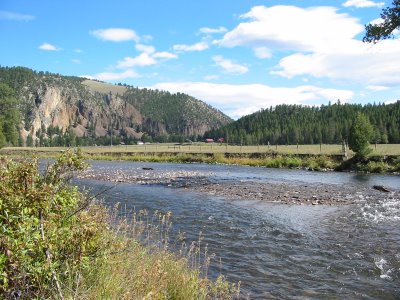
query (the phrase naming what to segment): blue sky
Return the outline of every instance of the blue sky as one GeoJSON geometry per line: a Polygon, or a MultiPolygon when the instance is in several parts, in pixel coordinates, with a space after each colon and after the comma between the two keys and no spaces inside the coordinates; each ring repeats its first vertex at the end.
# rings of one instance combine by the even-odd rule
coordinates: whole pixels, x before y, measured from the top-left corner
{"type": "Polygon", "coordinates": [[[110,82],[187,93],[208,103],[234,118],[271,106],[283,103],[292,104],[317,105],[337,101],[356,103],[389,102],[400,99],[400,41],[397,37],[373,45],[361,43],[364,32],[364,24],[378,21],[382,8],[392,3],[378,0],[350,0],[330,1],[326,0],[288,1],[217,0],[187,1],[180,0],[108,1],[0,0],[0,32],[2,39],[0,50],[0,65],[5,66],[24,66],[40,71],[47,71],[68,75],[84,76],[110,82]]]}

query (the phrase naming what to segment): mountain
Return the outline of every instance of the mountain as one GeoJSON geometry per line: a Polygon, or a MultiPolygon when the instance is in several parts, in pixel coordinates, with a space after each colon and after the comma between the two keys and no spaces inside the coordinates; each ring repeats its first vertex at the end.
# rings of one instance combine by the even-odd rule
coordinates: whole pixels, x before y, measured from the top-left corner
{"type": "Polygon", "coordinates": [[[245,116],[236,121],[218,129],[207,132],[204,137],[211,138],[225,137],[230,143],[243,144],[316,144],[322,143],[327,144],[342,143],[342,141],[348,139],[349,131],[358,112],[362,112],[367,116],[374,127],[374,136],[371,142],[375,143],[400,143],[400,100],[392,104],[369,104],[364,106],[357,104],[341,104],[339,100],[338,103],[313,107],[297,105],[280,105],[245,116]]]}
{"type": "Polygon", "coordinates": [[[218,128],[233,121],[224,114],[201,101],[182,93],[173,94],[164,91],[145,89],[124,85],[114,85],[72,76],[64,76],[47,72],[38,72],[22,67],[0,67],[0,83],[5,83],[15,91],[15,95],[19,102],[18,106],[21,116],[21,126],[20,133],[23,141],[32,140],[48,141],[52,139],[53,135],[59,137],[68,133],[86,143],[89,139],[94,143],[105,143],[112,136],[116,142],[122,140],[129,142],[139,139],[162,141],[181,141],[188,138],[195,139],[210,130],[218,128]]]}

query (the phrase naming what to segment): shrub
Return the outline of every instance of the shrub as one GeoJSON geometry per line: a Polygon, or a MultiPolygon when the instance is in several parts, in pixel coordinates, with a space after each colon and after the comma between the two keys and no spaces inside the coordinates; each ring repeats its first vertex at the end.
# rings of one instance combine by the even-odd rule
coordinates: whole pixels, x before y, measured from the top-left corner
{"type": "Polygon", "coordinates": [[[191,258],[179,257],[167,251],[168,217],[160,215],[155,219],[156,223],[149,229],[142,226],[148,226],[148,214],[145,215],[146,222],[135,217],[131,220],[119,219],[103,206],[93,201],[92,198],[79,192],[76,187],[68,186],[68,181],[74,172],[85,167],[80,152],[76,153],[67,150],[56,162],[40,174],[37,160],[27,160],[15,161],[8,159],[0,159],[0,298],[41,299],[45,298],[104,299],[134,299],[146,297],[153,299],[231,299],[233,294],[238,295],[240,289],[220,278],[214,282],[202,276],[197,265],[194,270],[189,268],[191,258]]]}
{"type": "Polygon", "coordinates": [[[98,206],[90,205],[77,189],[66,184],[72,172],[83,169],[85,165],[80,156],[68,151],[63,154],[54,165],[48,167],[42,175],[39,174],[37,160],[26,160],[17,162],[3,158],[0,163],[0,236],[0,291],[5,298],[12,297],[33,298],[42,296],[51,297],[55,291],[62,293],[60,284],[67,270],[81,269],[89,267],[89,258],[102,252],[102,245],[98,243],[106,227],[106,223],[100,221],[106,217],[105,210],[98,206]]]}

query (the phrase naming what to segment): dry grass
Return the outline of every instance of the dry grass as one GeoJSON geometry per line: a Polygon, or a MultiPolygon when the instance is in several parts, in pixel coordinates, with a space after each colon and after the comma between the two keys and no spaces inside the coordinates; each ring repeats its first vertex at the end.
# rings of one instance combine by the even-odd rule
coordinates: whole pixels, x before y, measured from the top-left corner
{"type": "Polygon", "coordinates": [[[183,242],[179,255],[170,252],[169,231],[171,226],[170,213],[163,214],[156,211],[151,215],[145,210],[131,213],[123,212],[124,217],[120,218],[117,213],[111,214],[111,222],[115,225],[110,237],[112,254],[108,255],[106,260],[98,260],[97,265],[92,267],[89,272],[72,280],[70,290],[74,292],[65,294],[74,299],[224,299],[240,298],[240,285],[229,284],[221,275],[214,281],[207,278],[207,272],[210,260],[206,247],[201,245],[202,235],[187,248],[183,242]],[[131,215],[131,219],[126,219],[126,215],[131,215]]]}
{"type": "MultiPolygon", "coordinates": [[[[125,154],[134,153],[259,153],[274,152],[280,154],[290,154],[331,155],[338,155],[342,154],[342,145],[273,145],[269,146],[265,145],[253,146],[235,146],[223,144],[215,144],[197,143],[190,145],[178,145],[170,143],[162,144],[131,145],[121,146],[123,145],[113,146],[81,147],[83,154],[117,153],[125,154]]],[[[44,152],[48,153],[59,152],[67,149],[63,147],[42,147],[38,148],[32,147],[9,147],[1,150],[1,152],[10,154],[18,152],[28,153],[31,152],[39,154],[44,152]]],[[[400,155],[400,144],[378,144],[375,149],[375,145],[371,146],[375,154],[382,155],[400,155]]],[[[349,151],[350,156],[353,153],[349,151]]]]}
{"type": "Polygon", "coordinates": [[[100,82],[92,80],[86,80],[81,83],[86,86],[93,91],[99,92],[100,93],[109,94],[110,92],[115,95],[116,94],[120,94],[120,95],[124,94],[127,89],[127,87],[123,86],[121,86],[105,83],[100,82]]]}

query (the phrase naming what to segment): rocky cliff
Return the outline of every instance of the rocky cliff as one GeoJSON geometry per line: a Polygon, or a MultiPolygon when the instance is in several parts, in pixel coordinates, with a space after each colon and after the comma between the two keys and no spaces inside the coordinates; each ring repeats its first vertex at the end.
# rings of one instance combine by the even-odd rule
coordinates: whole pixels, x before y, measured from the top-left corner
{"type": "Polygon", "coordinates": [[[73,130],[77,137],[100,137],[110,135],[124,135],[139,140],[143,134],[154,137],[161,136],[179,135],[187,137],[202,135],[209,130],[220,127],[232,121],[229,117],[199,100],[184,94],[172,94],[162,91],[143,89],[128,86],[116,85],[75,77],[63,76],[46,72],[36,72],[26,68],[18,67],[14,68],[0,67],[0,82],[6,83],[15,90],[17,98],[20,102],[19,107],[22,116],[21,135],[25,141],[29,134],[34,140],[40,132],[47,132],[49,127],[56,127],[62,131],[73,130]]]}

